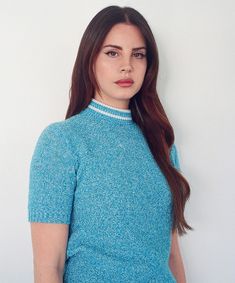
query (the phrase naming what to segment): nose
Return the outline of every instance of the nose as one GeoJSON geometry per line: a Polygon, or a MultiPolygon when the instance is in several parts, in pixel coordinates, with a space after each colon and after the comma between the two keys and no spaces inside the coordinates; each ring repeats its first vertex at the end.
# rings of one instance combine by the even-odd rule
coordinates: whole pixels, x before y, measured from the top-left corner
{"type": "Polygon", "coordinates": [[[126,67],[122,67],[121,72],[126,72],[124,73],[128,72],[127,73],[131,72],[131,67],[129,66],[124,66],[126,67]]]}
{"type": "Polygon", "coordinates": [[[132,66],[130,60],[130,58],[127,58],[123,60],[121,66],[121,72],[126,72],[128,73],[132,71],[132,66]]]}

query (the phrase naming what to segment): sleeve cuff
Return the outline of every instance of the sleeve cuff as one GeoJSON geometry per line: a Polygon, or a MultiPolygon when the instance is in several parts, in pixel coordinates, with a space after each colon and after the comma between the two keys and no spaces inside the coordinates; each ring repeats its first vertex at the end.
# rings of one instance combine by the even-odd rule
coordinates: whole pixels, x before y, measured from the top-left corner
{"type": "Polygon", "coordinates": [[[29,212],[28,210],[28,222],[34,222],[51,223],[66,224],[70,224],[70,216],[64,214],[53,212],[44,212],[34,211],[30,210],[29,212]]]}

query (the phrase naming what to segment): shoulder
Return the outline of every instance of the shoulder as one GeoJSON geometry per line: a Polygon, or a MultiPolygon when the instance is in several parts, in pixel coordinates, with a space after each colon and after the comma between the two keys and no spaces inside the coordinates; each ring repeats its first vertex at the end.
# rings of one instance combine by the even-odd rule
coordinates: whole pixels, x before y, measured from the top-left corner
{"type": "Polygon", "coordinates": [[[61,120],[59,121],[53,122],[44,127],[41,131],[38,138],[38,142],[42,141],[67,145],[71,144],[74,137],[79,138],[80,135],[83,131],[84,125],[85,127],[84,122],[82,118],[79,114],[77,114],[65,120],[61,120]]]}
{"type": "Polygon", "coordinates": [[[173,159],[178,153],[178,150],[176,145],[177,144],[173,143],[170,149],[170,154],[173,159]]]}
{"type": "Polygon", "coordinates": [[[57,148],[57,150],[61,147],[65,148],[66,133],[65,129],[66,129],[64,121],[60,121],[56,122],[53,122],[44,127],[42,131],[40,133],[37,140],[36,147],[36,148],[40,149],[44,148],[48,148],[52,147],[57,148]]]}
{"type": "Polygon", "coordinates": [[[179,158],[178,149],[175,143],[173,143],[170,149],[170,158],[173,165],[176,169],[180,170],[179,158]]]}
{"type": "Polygon", "coordinates": [[[44,127],[44,129],[42,130],[40,135],[43,136],[59,136],[62,138],[67,136],[68,137],[73,133],[76,128],[77,131],[80,127],[79,122],[80,122],[77,116],[78,115],[75,115],[68,119],[59,121],[53,122],[44,127]]]}
{"type": "Polygon", "coordinates": [[[65,120],[53,122],[44,127],[39,134],[36,142],[34,151],[33,158],[46,158],[51,157],[55,158],[58,156],[65,157],[65,156],[73,158],[78,155],[77,151],[79,147],[80,142],[80,138],[82,131],[82,121],[77,117],[73,116],[70,118],[65,120]]]}

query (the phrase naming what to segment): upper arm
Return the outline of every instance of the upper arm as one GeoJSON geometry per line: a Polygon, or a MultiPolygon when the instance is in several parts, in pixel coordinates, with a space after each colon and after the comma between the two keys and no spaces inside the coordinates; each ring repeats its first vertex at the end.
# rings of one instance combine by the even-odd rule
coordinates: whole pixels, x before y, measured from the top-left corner
{"type": "Polygon", "coordinates": [[[31,224],[31,234],[33,251],[33,255],[35,268],[41,268],[42,266],[56,269],[61,271],[64,269],[64,265],[66,257],[66,251],[68,235],[68,224],[43,223],[39,223],[33,222],[31,224]]]}
{"type": "Polygon", "coordinates": [[[33,222],[53,223],[62,224],[70,224],[70,220],[74,196],[74,192],[76,187],[76,157],[67,138],[63,136],[60,123],[56,123],[48,126],[40,135],[35,148],[30,165],[29,191],[28,198],[28,221],[33,222]]]}

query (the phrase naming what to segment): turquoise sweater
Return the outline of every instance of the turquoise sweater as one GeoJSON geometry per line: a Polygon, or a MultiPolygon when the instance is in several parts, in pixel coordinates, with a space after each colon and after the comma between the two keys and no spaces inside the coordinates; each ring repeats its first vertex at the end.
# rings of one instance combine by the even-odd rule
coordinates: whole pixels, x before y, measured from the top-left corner
{"type": "MultiPolygon", "coordinates": [[[[88,108],[66,120],[52,123],[43,130],[38,140],[31,160],[30,169],[28,208],[28,222],[62,223],[69,224],[69,234],[64,274],[64,282],[73,283],[117,283],[125,282],[142,283],[171,283],[176,282],[169,268],[168,264],[171,240],[172,216],[172,201],[170,189],[165,178],[154,159],[143,134],[138,126],[132,119],[131,110],[111,107],[92,98],[88,108]]],[[[171,160],[174,167],[180,170],[176,147],[174,144],[171,149],[171,160]]]]}

